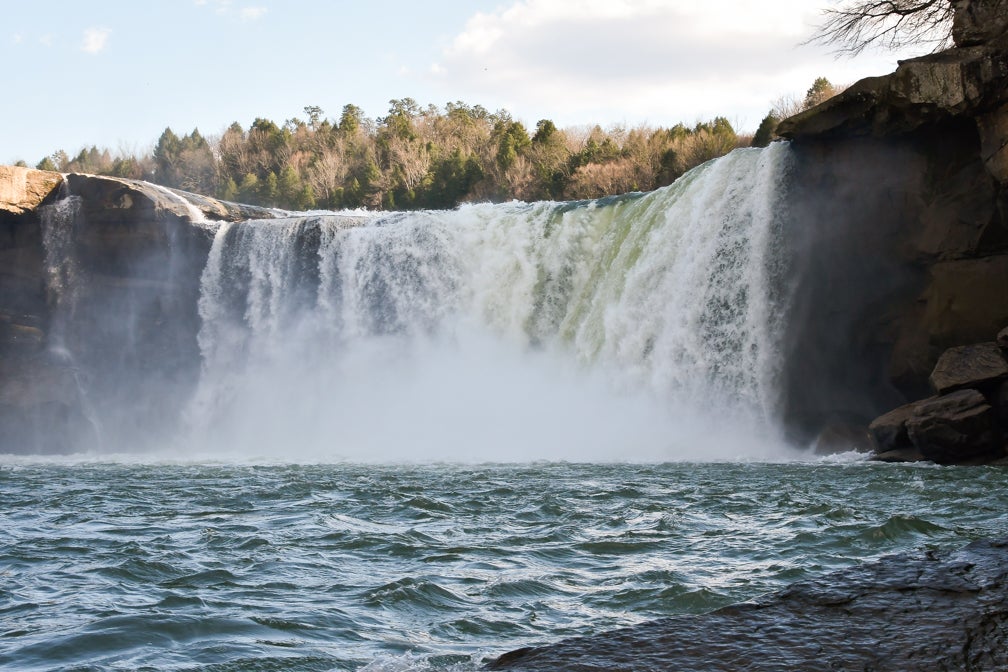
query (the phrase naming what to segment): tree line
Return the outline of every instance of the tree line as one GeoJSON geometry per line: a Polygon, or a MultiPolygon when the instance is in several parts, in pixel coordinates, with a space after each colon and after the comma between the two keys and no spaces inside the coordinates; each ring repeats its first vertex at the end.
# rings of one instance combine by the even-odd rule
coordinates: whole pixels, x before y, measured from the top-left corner
{"type": "Polygon", "coordinates": [[[422,107],[410,97],[391,101],[387,116],[371,120],[355,105],[345,105],[339,117],[330,120],[318,106],[304,107],[304,116],[280,123],[257,117],[246,129],[236,121],[216,137],[202,135],[197,128],[181,136],[167,127],[149,154],[115,154],[97,147],[84,148],[74,157],[61,150],[37,163],[37,169],[107,175],[138,179],[232,201],[294,210],[358,208],[381,209],[451,208],[466,201],[590,199],[611,194],[652,189],[668,184],[694,166],[750,143],[751,136],[739,135],[723,116],[689,126],[680,123],[670,128],[589,127],[561,129],[545,118],[530,130],[504,110],[493,112],[461,102],[422,107]]]}
{"type": "Polygon", "coordinates": [[[293,210],[358,208],[389,209],[452,208],[463,202],[521,200],[578,200],[634,191],[647,191],[669,184],[691,168],[743,146],[769,144],[778,120],[816,103],[836,92],[828,81],[820,77],[800,104],[788,99],[779,100],[754,135],[739,134],[725,117],[670,128],[599,126],[561,129],[545,118],[530,130],[504,110],[494,112],[460,102],[423,107],[411,98],[391,100],[387,116],[371,120],[354,104],[345,105],[338,118],[326,118],[321,107],[304,107],[304,118],[292,118],[281,124],[258,117],[246,128],[236,121],[217,136],[204,136],[196,129],[182,136],[167,127],[149,154],[115,154],[92,146],[71,157],[61,150],[42,160],[36,168],[64,172],[78,172],[140,179],[225,200],[293,210]]]}

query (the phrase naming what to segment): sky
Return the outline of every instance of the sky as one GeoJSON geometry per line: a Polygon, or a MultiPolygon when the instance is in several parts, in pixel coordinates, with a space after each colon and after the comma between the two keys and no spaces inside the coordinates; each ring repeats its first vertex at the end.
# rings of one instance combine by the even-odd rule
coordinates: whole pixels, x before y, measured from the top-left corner
{"type": "Polygon", "coordinates": [[[93,144],[119,154],[148,152],[167,126],[181,134],[196,128],[205,135],[218,135],[235,120],[247,128],[258,116],[278,122],[305,117],[305,106],[321,106],[326,118],[337,119],[344,105],[352,102],[373,119],[387,114],[391,100],[411,97],[423,106],[459,101],[493,110],[505,109],[531,129],[545,117],[561,128],[585,125],[666,127],[724,116],[740,131],[753,131],[776,100],[788,94],[800,99],[818,76],[840,85],[892,71],[900,54],[887,52],[837,58],[830,47],[806,45],[830,0],[491,0],[51,0],[44,2],[0,0],[0,52],[5,57],[5,96],[0,108],[0,164],[25,160],[31,165],[60,149],[72,155],[93,144]]]}

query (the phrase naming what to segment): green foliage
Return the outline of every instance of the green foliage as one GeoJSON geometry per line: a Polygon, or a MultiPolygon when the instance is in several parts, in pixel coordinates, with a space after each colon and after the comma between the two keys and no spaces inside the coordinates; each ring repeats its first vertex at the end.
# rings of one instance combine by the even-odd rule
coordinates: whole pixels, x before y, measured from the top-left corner
{"type": "Polygon", "coordinates": [[[493,135],[496,139],[497,146],[496,159],[498,166],[502,169],[510,168],[521,153],[531,145],[531,141],[525,128],[520,122],[502,118],[495,126],[493,135]]]}
{"type": "Polygon", "coordinates": [[[217,192],[217,197],[226,201],[236,201],[239,197],[239,188],[232,176],[228,176],[222,183],[217,192]]]}
{"type": "Polygon", "coordinates": [[[818,77],[813,83],[807,92],[803,102],[803,109],[809,109],[821,103],[835,95],[835,88],[825,77],[818,77]]]}
{"type": "Polygon", "coordinates": [[[36,165],[36,169],[45,171],[58,172],[59,168],[53,161],[51,157],[45,157],[36,165]]]}
{"type": "Polygon", "coordinates": [[[237,200],[244,203],[255,204],[261,203],[260,198],[259,178],[253,173],[248,173],[243,177],[242,181],[237,190],[237,200]]]}
{"type": "Polygon", "coordinates": [[[344,136],[354,136],[361,128],[365,116],[362,109],[352,104],[348,104],[344,106],[338,125],[338,131],[344,136]]]}
{"type": "Polygon", "coordinates": [[[306,121],[290,118],[281,126],[266,118],[255,118],[247,129],[235,121],[218,136],[207,138],[196,129],[183,136],[166,127],[148,156],[111,156],[106,149],[85,148],[73,160],[60,151],[37,164],[48,170],[89,172],[156,181],[162,184],[238,202],[295,210],[314,208],[450,208],[467,201],[522,199],[582,199],[629,190],[652,189],[672,181],[694,165],[731,151],[740,140],[729,122],[722,116],[687,127],[681,123],[669,128],[593,128],[560,129],[549,119],[539,120],[532,134],[505,110],[492,113],[482,106],[453,102],[443,108],[422,107],[413,98],[391,99],[387,116],[370,120],[358,106],[346,104],[337,120],[326,119],[320,106],[305,106],[306,121]]]}
{"type": "Polygon", "coordinates": [[[544,119],[537,122],[536,132],[532,138],[532,143],[537,144],[546,144],[556,138],[559,132],[552,120],[544,119]]]}
{"type": "MultiPolygon", "coordinates": [[[[158,182],[166,186],[202,193],[213,193],[216,182],[216,166],[212,151],[206,139],[195,128],[191,133],[180,138],[170,128],[166,128],[160,137],[153,151],[154,177],[158,182]]],[[[120,169],[128,170],[129,166],[120,166],[120,169]]]]}
{"type": "Polygon", "coordinates": [[[751,146],[756,147],[767,147],[773,139],[780,120],[772,112],[767,114],[761,122],[755,133],[751,142],[751,146]]]}
{"type": "Polygon", "coordinates": [[[424,207],[440,209],[455,207],[485,175],[474,155],[464,156],[460,149],[456,149],[451,155],[438,161],[433,169],[432,180],[426,191],[423,203],[424,207]]]}

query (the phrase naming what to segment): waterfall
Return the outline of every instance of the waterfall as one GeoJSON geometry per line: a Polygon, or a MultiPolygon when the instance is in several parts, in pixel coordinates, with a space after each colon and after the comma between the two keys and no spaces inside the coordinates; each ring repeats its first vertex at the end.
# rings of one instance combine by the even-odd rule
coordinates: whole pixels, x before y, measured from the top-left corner
{"type": "Polygon", "coordinates": [[[74,251],[74,234],[80,216],[81,198],[71,194],[65,176],[60,185],[59,197],[55,202],[39,207],[39,220],[42,237],[47,300],[52,308],[48,339],[48,357],[60,368],[67,372],[74,385],[73,395],[86,423],[89,436],[78,437],[79,445],[101,447],[104,443],[102,421],[91,400],[88,384],[69,342],[68,323],[73,320],[77,305],[78,293],[82,285],[82,273],[74,251]]]}
{"type": "MultiPolygon", "coordinates": [[[[669,457],[669,441],[693,442],[708,434],[726,443],[774,433],[779,401],[780,344],[787,303],[783,186],[791,155],[787,146],[779,143],[765,150],[739,150],[693,170],[668,188],[593,201],[465,205],[453,211],[402,213],[310,213],[278,219],[221,224],[202,277],[200,305],[203,376],[188,415],[194,436],[211,436],[240,450],[284,450],[308,446],[320,457],[387,457],[385,443],[413,444],[410,455],[449,459],[464,455],[494,460],[518,443],[532,456],[555,457],[540,447],[545,426],[556,430],[558,441],[579,445],[560,455],[563,460],[604,456],[607,441],[615,457],[637,445],[646,459],[669,457]],[[738,432],[722,437],[728,416],[738,432]]],[[[723,446],[727,456],[738,455],[738,446],[723,446]]]]}

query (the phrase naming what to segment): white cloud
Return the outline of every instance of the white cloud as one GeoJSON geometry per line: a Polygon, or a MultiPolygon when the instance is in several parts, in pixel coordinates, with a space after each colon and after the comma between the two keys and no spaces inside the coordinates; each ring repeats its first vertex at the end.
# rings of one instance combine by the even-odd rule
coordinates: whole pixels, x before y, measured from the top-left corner
{"type": "Polygon", "coordinates": [[[23,41],[23,36],[20,34],[14,34],[11,40],[13,45],[20,45],[23,41]]]}
{"type": "Polygon", "coordinates": [[[240,16],[242,20],[249,21],[259,19],[267,13],[267,8],[259,6],[248,6],[240,9],[240,16]]]}
{"type": "Polygon", "coordinates": [[[669,124],[722,114],[752,131],[775,97],[800,89],[802,94],[817,76],[824,75],[836,83],[846,83],[866,74],[882,74],[896,64],[894,54],[878,60],[879,71],[855,74],[850,62],[836,61],[826,49],[801,45],[811,35],[819,16],[818,4],[802,0],[779,0],[772,4],[743,0],[521,0],[488,14],[476,13],[440,56],[437,69],[430,69],[445,88],[473,100],[485,100],[487,105],[503,105],[520,114],[562,110],[567,118],[554,117],[558,123],[620,122],[669,124]]]}
{"type": "Polygon", "coordinates": [[[87,53],[96,54],[105,49],[111,31],[106,28],[99,28],[93,27],[85,30],[83,39],[81,49],[87,53]]]}

